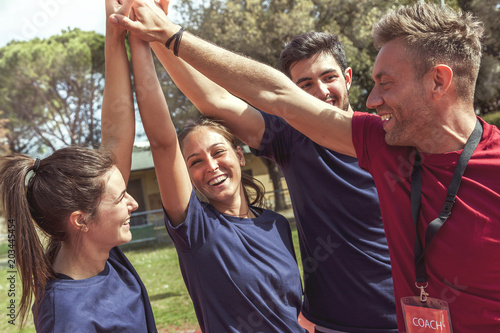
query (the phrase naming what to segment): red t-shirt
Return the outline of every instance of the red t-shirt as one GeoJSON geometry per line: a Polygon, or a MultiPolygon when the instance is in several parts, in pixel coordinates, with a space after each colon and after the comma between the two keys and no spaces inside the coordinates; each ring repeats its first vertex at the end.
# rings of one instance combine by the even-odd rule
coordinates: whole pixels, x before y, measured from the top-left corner
{"type": "MultiPolygon", "coordinates": [[[[500,132],[497,127],[488,124],[480,119],[484,129],[481,141],[466,167],[451,215],[435,236],[426,255],[427,278],[429,285],[426,291],[433,297],[448,301],[454,332],[500,332],[500,132]]],[[[353,140],[360,166],[372,174],[378,191],[383,222],[389,246],[398,315],[398,326],[400,331],[405,331],[400,300],[403,296],[419,296],[419,290],[415,286],[415,268],[414,259],[415,227],[412,219],[410,198],[411,176],[414,158],[414,147],[387,146],[380,116],[356,112],[353,119],[353,140]]],[[[421,240],[425,239],[425,231],[429,223],[440,214],[461,150],[442,154],[422,154],[422,189],[419,234],[421,240]]]]}

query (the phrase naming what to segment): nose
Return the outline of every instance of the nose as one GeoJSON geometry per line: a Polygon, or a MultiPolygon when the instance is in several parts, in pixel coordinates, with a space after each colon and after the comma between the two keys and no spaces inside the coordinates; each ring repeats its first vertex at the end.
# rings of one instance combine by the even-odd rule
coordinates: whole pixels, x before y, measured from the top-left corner
{"type": "Polygon", "coordinates": [[[314,95],[317,98],[324,101],[327,99],[330,94],[330,92],[328,88],[328,85],[321,81],[317,83],[317,86],[314,95]]]}
{"type": "Polygon", "coordinates": [[[208,161],[207,166],[208,164],[208,171],[211,172],[212,172],[218,169],[218,164],[217,160],[213,158],[209,158],[208,161]]]}
{"type": "Polygon", "coordinates": [[[127,199],[127,205],[129,209],[131,212],[137,210],[138,208],[138,203],[136,201],[130,194],[126,193],[125,194],[125,195],[127,199]]]}
{"type": "Polygon", "coordinates": [[[366,104],[367,108],[371,109],[375,109],[381,105],[383,104],[383,100],[381,96],[377,91],[378,88],[376,86],[374,87],[373,87],[367,99],[366,104]]]}

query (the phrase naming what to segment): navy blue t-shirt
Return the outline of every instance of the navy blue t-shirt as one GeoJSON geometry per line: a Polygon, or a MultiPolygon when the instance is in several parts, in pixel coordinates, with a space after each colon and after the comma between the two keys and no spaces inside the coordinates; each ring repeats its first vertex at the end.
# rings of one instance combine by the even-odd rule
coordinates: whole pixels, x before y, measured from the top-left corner
{"type": "Polygon", "coordinates": [[[145,287],[131,264],[119,248],[115,247],[110,251],[110,255],[104,270],[99,274],[91,278],[80,280],[74,280],[66,278],[52,280],[48,282],[44,296],[38,308],[38,315],[35,321],[36,332],[49,333],[70,332],[74,333],[135,332],[157,332],[151,307],[145,287]]]}
{"type": "Polygon", "coordinates": [[[259,151],[253,150],[256,155],[266,157],[276,162],[282,171],[288,186],[298,229],[304,275],[304,316],[315,324],[328,328],[350,332],[381,332],[396,331],[396,312],[389,254],[381,217],[377,193],[372,177],[358,166],[358,159],[337,153],[317,144],[293,128],[281,118],[262,112],[266,126],[259,151]]]}
{"type": "Polygon", "coordinates": [[[204,333],[288,332],[306,332],[298,323],[297,319],[300,312],[302,300],[302,290],[299,270],[297,265],[288,221],[284,217],[269,210],[263,210],[261,215],[253,219],[235,217],[219,213],[212,205],[200,202],[193,191],[190,201],[186,220],[176,227],[172,226],[165,213],[165,224],[178,252],[180,267],[186,285],[192,299],[199,324],[204,333]]]}

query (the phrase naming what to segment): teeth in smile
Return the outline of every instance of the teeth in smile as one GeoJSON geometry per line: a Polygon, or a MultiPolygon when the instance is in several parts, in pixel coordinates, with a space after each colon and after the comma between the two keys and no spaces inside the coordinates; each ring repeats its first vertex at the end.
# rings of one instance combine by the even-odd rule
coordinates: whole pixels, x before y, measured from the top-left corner
{"type": "Polygon", "coordinates": [[[217,185],[227,179],[227,175],[223,175],[219,176],[213,179],[209,182],[209,185],[214,186],[212,185],[217,185]]]}
{"type": "Polygon", "coordinates": [[[382,115],[381,118],[384,122],[385,121],[388,120],[392,118],[392,114],[384,114],[386,115],[382,115]]]}

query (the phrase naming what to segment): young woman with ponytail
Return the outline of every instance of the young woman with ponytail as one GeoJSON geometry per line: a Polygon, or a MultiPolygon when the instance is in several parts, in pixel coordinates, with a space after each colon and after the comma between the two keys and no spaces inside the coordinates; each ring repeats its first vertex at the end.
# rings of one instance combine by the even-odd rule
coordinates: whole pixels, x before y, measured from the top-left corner
{"type": "Polygon", "coordinates": [[[137,203],[126,191],[126,185],[110,154],[103,151],[77,147],[66,147],[41,160],[17,153],[0,158],[0,186],[5,216],[12,222],[15,239],[15,259],[22,283],[22,294],[19,306],[19,315],[22,328],[32,303],[35,323],[38,332],[73,332],[78,330],[88,332],[150,332],[156,330],[146,290],[135,270],[118,246],[131,240],[129,221],[131,212],[137,208],[137,203]]]}
{"type": "MultiPolygon", "coordinates": [[[[138,207],[137,202],[125,191],[130,171],[130,159],[134,137],[134,113],[129,66],[125,45],[125,32],[116,29],[108,24],[106,31],[106,81],[103,101],[102,120],[102,149],[98,150],[78,147],[61,148],[42,160],[19,154],[8,155],[0,158],[0,192],[5,215],[10,222],[15,236],[15,259],[22,283],[22,293],[19,308],[20,327],[24,326],[31,304],[37,332],[157,332],[151,307],[146,290],[136,271],[118,246],[131,240],[130,215],[138,207]],[[113,129],[118,120],[122,133],[115,135],[113,129]],[[117,114],[127,114],[127,120],[116,119],[117,114]]],[[[106,11],[108,16],[120,7],[118,0],[106,0],[106,11]]]]}

